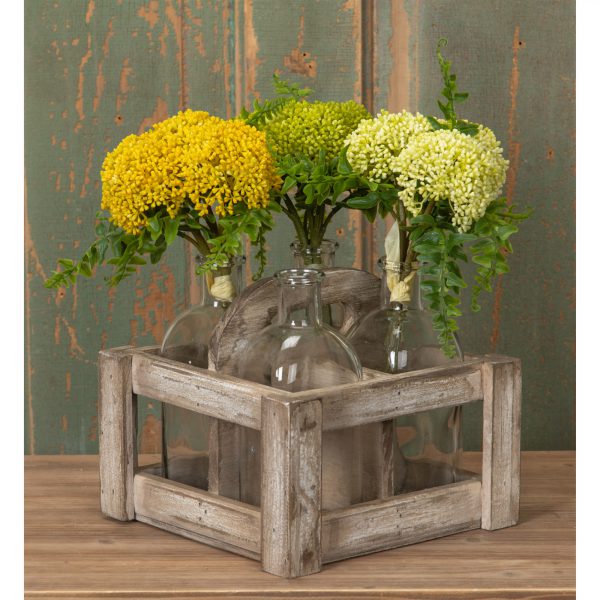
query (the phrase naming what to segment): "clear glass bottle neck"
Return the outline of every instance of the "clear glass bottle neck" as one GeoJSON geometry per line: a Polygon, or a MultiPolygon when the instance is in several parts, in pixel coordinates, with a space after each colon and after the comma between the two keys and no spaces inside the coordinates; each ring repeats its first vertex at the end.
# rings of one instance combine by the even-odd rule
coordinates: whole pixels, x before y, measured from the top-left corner
{"type": "MultiPolygon", "coordinates": [[[[243,289],[244,280],[242,274],[242,267],[245,261],[244,257],[235,257],[230,261],[221,265],[215,269],[198,276],[201,287],[201,306],[208,306],[226,308],[230,305],[233,300],[243,289]]],[[[203,257],[197,258],[200,265],[203,261],[203,257]]]]}
{"type": "Polygon", "coordinates": [[[279,285],[279,303],[277,324],[292,327],[313,327],[322,325],[321,286],[321,275],[317,270],[309,269],[289,269],[277,273],[276,278],[279,285]]]}
{"type": "Polygon", "coordinates": [[[378,265],[382,273],[381,280],[380,303],[380,307],[399,306],[410,309],[422,310],[423,306],[421,298],[418,268],[418,263],[407,263],[387,262],[385,256],[378,260],[378,265]]]}
{"type": "Polygon", "coordinates": [[[335,253],[340,244],[331,240],[324,239],[318,248],[310,248],[296,239],[290,246],[293,256],[295,268],[300,269],[306,268],[319,269],[332,268],[335,264],[335,253]]]}

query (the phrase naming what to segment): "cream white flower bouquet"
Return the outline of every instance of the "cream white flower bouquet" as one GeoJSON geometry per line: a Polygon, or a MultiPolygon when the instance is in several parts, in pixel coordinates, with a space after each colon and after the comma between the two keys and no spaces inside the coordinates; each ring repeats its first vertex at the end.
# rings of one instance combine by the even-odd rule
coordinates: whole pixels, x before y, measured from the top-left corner
{"type": "MultiPolygon", "coordinates": [[[[450,357],[455,353],[454,334],[458,327],[455,319],[460,316],[460,291],[467,286],[458,263],[468,261],[467,250],[477,267],[471,303],[474,312],[480,309],[478,299],[482,290],[491,291],[491,280],[508,270],[505,254],[513,251],[508,238],[518,230],[516,223],[530,214],[518,214],[504,197],[500,197],[509,163],[503,156],[501,147],[493,132],[482,125],[458,119],[455,105],[468,99],[467,93],[457,91],[455,75],[450,73],[450,63],[441,55],[441,47],[447,43],[443,38],[438,45],[437,54],[444,82],[442,93],[446,102],[437,101],[444,119],[406,112],[391,114],[383,109],[374,119],[363,120],[347,139],[346,157],[354,170],[374,183],[374,190],[365,196],[348,202],[349,207],[363,210],[372,221],[379,216],[393,215],[395,223],[386,240],[386,259],[411,266],[416,260],[420,264],[421,288],[433,314],[433,322],[444,350],[450,357]]],[[[389,282],[392,294],[409,295],[412,280],[389,282]]]]}

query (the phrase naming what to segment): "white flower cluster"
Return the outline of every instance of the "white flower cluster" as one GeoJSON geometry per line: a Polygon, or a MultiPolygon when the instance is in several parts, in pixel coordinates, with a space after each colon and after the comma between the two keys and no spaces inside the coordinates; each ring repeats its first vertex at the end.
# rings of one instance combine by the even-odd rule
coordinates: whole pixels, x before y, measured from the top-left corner
{"type": "Polygon", "coordinates": [[[425,201],[449,200],[453,213],[452,222],[462,233],[468,231],[474,222],[483,216],[488,205],[497,198],[505,181],[508,162],[502,155],[502,148],[491,130],[479,125],[479,132],[474,136],[465,135],[456,130],[440,130],[424,133],[412,138],[405,149],[393,162],[392,169],[397,175],[396,181],[400,189],[399,196],[408,211],[414,216],[420,213],[425,201]]]}
{"type": "Polygon", "coordinates": [[[356,129],[345,139],[348,146],[347,159],[354,169],[373,181],[380,182],[393,179],[394,173],[392,166],[394,160],[406,147],[410,139],[416,135],[424,132],[431,131],[431,126],[425,117],[419,113],[413,114],[406,111],[392,114],[382,109],[375,119],[366,119],[361,121],[356,129]]]}
{"type": "Polygon", "coordinates": [[[452,223],[462,232],[468,231],[474,222],[483,216],[487,207],[500,193],[505,180],[508,163],[503,157],[502,149],[492,130],[480,125],[476,136],[469,136],[458,131],[442,129],[434,131],[425,117],[418,113],[414,114],[404,111],[395,114],[382,110],[375,119],[361,121],[356,129],[346,139],[348,160],[354,169],[366,177],[377,182],[386,181],[396,183],[399,189],[399,196],[408,212],[414,216],[421,212],[426,201],[449,200],[453,214],[452,223]]]}

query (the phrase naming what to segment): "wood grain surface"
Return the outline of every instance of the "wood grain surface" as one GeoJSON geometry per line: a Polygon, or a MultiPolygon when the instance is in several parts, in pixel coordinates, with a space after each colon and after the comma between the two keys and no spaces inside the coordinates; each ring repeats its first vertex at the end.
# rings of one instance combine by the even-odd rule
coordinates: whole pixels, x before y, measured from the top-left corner
{"type": "MultiPolygon", "coordinates": [[[[82,600],[106,598],[199,598],[203,600],[230,597],[246,600],[281,598],[296,600],[306,598],[359,600],[381,598],[429,600],[553,599],[575,598],[575,454],[571,452],[522,453],[522,488],[520,522],[516,527],[491,532],[476,530],[392,550],[325,565],[321,573],[289,581],[262,572],[258,562],[200,544],[138,522],[123,523],[101,516],[99,501],[98,456],[32,457],[25,458],[25,580],[26,598],[82,600]]],[[[481,462],[481,454],[466,454],[465,467],[476,471],[481,462]]]]}
{"type": "Polygon", "coordinates": [[[125,521],[134,519],[133,481],[137,466],[136,430],[137,426],[137,397],[132,391],[132,347],[102,351],[99,360],[99,371],[100,459],[101,504],[104,513],[113,518],[125,521]]]}

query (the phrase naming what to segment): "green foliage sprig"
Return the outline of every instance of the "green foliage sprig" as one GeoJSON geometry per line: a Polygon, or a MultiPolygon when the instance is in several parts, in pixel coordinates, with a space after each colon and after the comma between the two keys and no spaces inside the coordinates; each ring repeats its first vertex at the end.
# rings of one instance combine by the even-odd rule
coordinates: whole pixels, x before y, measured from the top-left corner
{"type": "Polygon", "coordinates": [[[291,83],[281,79],[278,74],[273,73],[273,85],[276,97],[272,99],[266,99],[261,103],[257,98],[254,101],[251,113],[244,107],[241,111],[239,116],[248,124],[258,128],[265,123],[281,110],[284,105],[292,101],[297,101],[309,96],[313,91],[307,87],[302,88],[297,84],[291,83]]]}
{"type": "Polygon", "coordinates": [[[80,275],[91,277],[95,268],[105,262],[113,267],[113,274],[104,278],[109,287],[117,286],[122,280],[137,271],[137,266],[158,263],[169,246],[179,237],[193,245],[205,259],[196,269],[197,274],[201,274],[227,262],[233,256],[238,256],[244,253],[244,236],[248,236],[251,243],[257,246],[256,258],[260,264],[254,279],[260,278],[266,265],[265,232],[273,228],[272,210],[279,210],[275,202],[267,209],[249,209],[244,203],[235,205],[234,214],[218,218],[211,212],[202,218],[188,200],[188,205],[182,213],[173,218],[169,216],[165,207],[158,208],[148,220],[148,225],[137,235],[130,234],[114,224],[103,212],[97,212],[96,238],[79,260],[62,259],[58,261],[63,270],[55,270],[43,285],[48,288],[70,287],[80,275]],[[112,256],[106,261],[107,254],[112,256]]]}
{"type": "Polygon", "coordinates": [[[519,231],[516,223],[528,217],[531,211],[516,213],[513,206],[508,206],[506,198],[500,198],[489,206],[484,216],[474,226],[470,233],[458,233],[448,222],[444,213],[448,206],[442,207],[434,214],[423,214],[412,219],[409,235],[417,261],[421,264],[421,289],[433,315],[433,324],[439,335],[439,340],[446,354],[451,357],[456,355],[456,347],[453,336],[458,329],[457,318],[461,316],[460,299],[461,291],[469,286],[461,273],[460,263],[467,263],[469,259],[466,250],[470,253],[472,262],[476,264],[475,284],[472,290],[471,308],[475,313],[481,309],[478,300],[482,290],[492,291],[491,284],[494,278],[509,271],[506,255],[513,251],[509,238],[519,231]]]}
{"type": "Polygon", "coordinates": [[[478,126],[474,123],[459,119],[456,113],[455,104],[463,102],[467,100],[470,95],[466,92],[458,92],[456,82],[456,74],[450,73],[451,62],[443,57],[440,49],[448,44],[447,39],[442,38],[438,41],[437,52],[437,56],[444,84],[441,94],[447,99],[446,104],[438,99],[438,106],[447,121],[441,121],[431,115],[426,117],[434,130],[445,129],[456,129],[462,133],[472,136],[476,135],[478,131],[478,126]]]}
{"type": "Polygon", "coordinates": [[[302,154],[284,156],[278,163],[278,173],[283,179],[282,189],[274,195],[282,211],[292,222],[298,239],[305,248],[315,251],[319,248],[334,217],[341,209],[356,208],[362,209],[372,223],[377,216],[378,204],[383,210],[386,188],[389,197],[396,196],[392,186],[371,181],[354,171],[348,161],[345,147],[340,154],[329,160],[323,149],[314,160],[302,154]]]}

